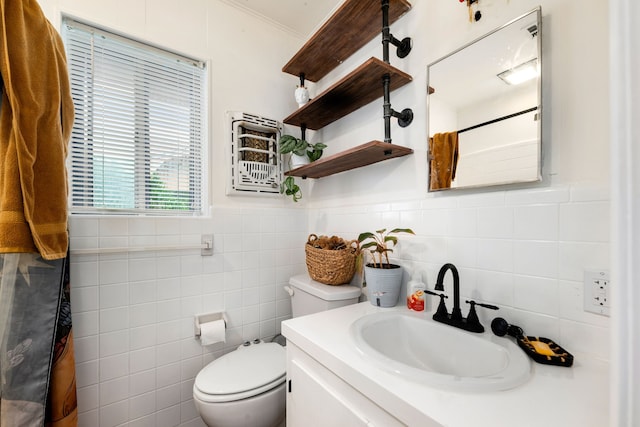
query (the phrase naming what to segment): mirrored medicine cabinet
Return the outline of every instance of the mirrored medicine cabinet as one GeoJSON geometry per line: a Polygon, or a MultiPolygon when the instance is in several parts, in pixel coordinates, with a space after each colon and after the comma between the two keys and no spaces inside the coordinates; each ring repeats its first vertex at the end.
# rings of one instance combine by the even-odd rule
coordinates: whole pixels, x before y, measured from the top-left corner
{"type": "Polygon", "coordinates": [[[427,69],[428,95],[429,191],[473,188],[539,181],[541,176],[541,11],[537,8],[430,64],[427,69]]]}

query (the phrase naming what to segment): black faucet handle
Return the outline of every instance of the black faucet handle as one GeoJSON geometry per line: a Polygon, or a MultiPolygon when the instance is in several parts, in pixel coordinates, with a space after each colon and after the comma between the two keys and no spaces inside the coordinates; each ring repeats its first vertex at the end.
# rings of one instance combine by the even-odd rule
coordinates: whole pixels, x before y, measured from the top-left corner
{"type": "Polygon", "coordinates": [[[469,312],[466,319],[466,329],[471,331],[480,333],[484,332],[484,328],[480,322],[476,312],[475,306],[479,304],[472,300],[466,300],[466,304],[467,303],[471,305],[469,312]]]}
{"type": "Polygon", "coordinates": [[[499,307],[494,305],[486,304],[482,303],[478,303],[472,300],[466,300],[466,303],[471,304],[472,308],[473,309],[475,305],[485,308],[493,310],[499,310],[499,307]]]}
{"type": "Polygon", "coordinates": [[[484,332],[484,327],[480,322],[475,307],[478,306],[498,311],[499,307],[492,305],[488,304],[478,303],[473,300],[466,300],[465,302],[471,306],[468,314],[466,320],[467,326],[467,330],[474,332],[484,332]]]}
{"type": "Polygon", "coordinates": [[[447,295],[435,292],[425,289],[423,289],[423,292],[431,295],[438,296],[446,298],[448,298],[448,296],[447,295]]]}
{"type": "Polygon", "coordinates": [[[443,293],[439,293],[424,289],[423,292],[432,295],[440,297],[440,301],[436,311],[433,316],[434,320],[443,319],[448,318],[448,311],[446,307],[445,300],[448,296],[443,293]]]}

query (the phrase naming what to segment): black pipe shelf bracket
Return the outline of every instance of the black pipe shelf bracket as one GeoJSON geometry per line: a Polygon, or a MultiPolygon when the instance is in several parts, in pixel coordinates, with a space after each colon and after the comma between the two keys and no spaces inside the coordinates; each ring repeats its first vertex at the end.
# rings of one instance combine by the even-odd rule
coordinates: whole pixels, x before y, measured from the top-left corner
{"type": "MultiPolygon", "coordinates": [[[[304,122],[301,126],[301,138],[302,140],[306,140],[306,128],[307,128],[305,123],[304,122]]],[[[305,73],[301,72],[299,75],[300,88],[304,88],[305,80],[305,73]]]]}
{"type": "MultiPolygon", "coordinates": [[[[301,72],[299,75],[300,88],[303,88],[305,83],[305,73],[301,72]]],[[[301,138],[302,140],[306,140],[306,124],[303,123],[301,126],[301,138]]]]}
{"type": "MultiPolygon", "coordinates": [[[[396,38],[390,33],[389,24],[389,0],[381,0],[382,20],[383,61],[390,65],[389,56],[389,44],[393,44],[397,48],[396,53],[399,58],[405,58],[410,52],[412,48],[412,40],[409,36],[401,40],[396,38]]],[[[406,108],[399,112],[392,109],[390,101],[390,76],[386,74],[382,77],[384,100],[383,108],[384,112],[383,116],[384,118],[385,135],[384,142],[391,143],[391,117],[398,118],[398,125],[403,128],[409,126],[413,119],[413,113],[411,109],[406,108]]]]}
{"type": "Polygon", "coordinates": [[[412,39],[409,37],[405,37],[404,39],[400,40],[396,38],[391,34],[389,26],[389,0],[381,0],[382,8],[382,32],[383,54],[383,60],[387,63],[389,63],[389,43],[393,44],[397,48],[396,53],[399,58],[405,58],[410,52],[412,48],[412,39]]]}

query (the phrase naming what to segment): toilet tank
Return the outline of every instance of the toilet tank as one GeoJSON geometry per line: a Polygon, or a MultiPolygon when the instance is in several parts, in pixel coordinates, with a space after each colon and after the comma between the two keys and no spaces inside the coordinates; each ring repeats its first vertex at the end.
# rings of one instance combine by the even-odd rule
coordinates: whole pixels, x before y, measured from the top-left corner
{"type": "Polygon", "coordinates": [[[359,287],[348,285],[340,285],[336,286],[323,284],[313,280],[306,273],[289,278],[292,312],[292,317],[297,317],[348,305],[357,303],[361,292],[359,287]]]}

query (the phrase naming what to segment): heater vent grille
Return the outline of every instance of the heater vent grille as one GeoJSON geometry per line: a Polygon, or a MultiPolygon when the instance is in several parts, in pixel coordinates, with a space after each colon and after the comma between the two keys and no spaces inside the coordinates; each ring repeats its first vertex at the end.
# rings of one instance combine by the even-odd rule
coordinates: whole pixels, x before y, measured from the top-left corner
{"type": "Polygon", "coordinates": [[[283,127],[278,121],[242,112],[229,112],[227,116],[231,139],[229,184],[227,188],[227,194],[279,194],[279,187],[282,180],[282,167],[278,153],[278,141],[283,127]]]}

